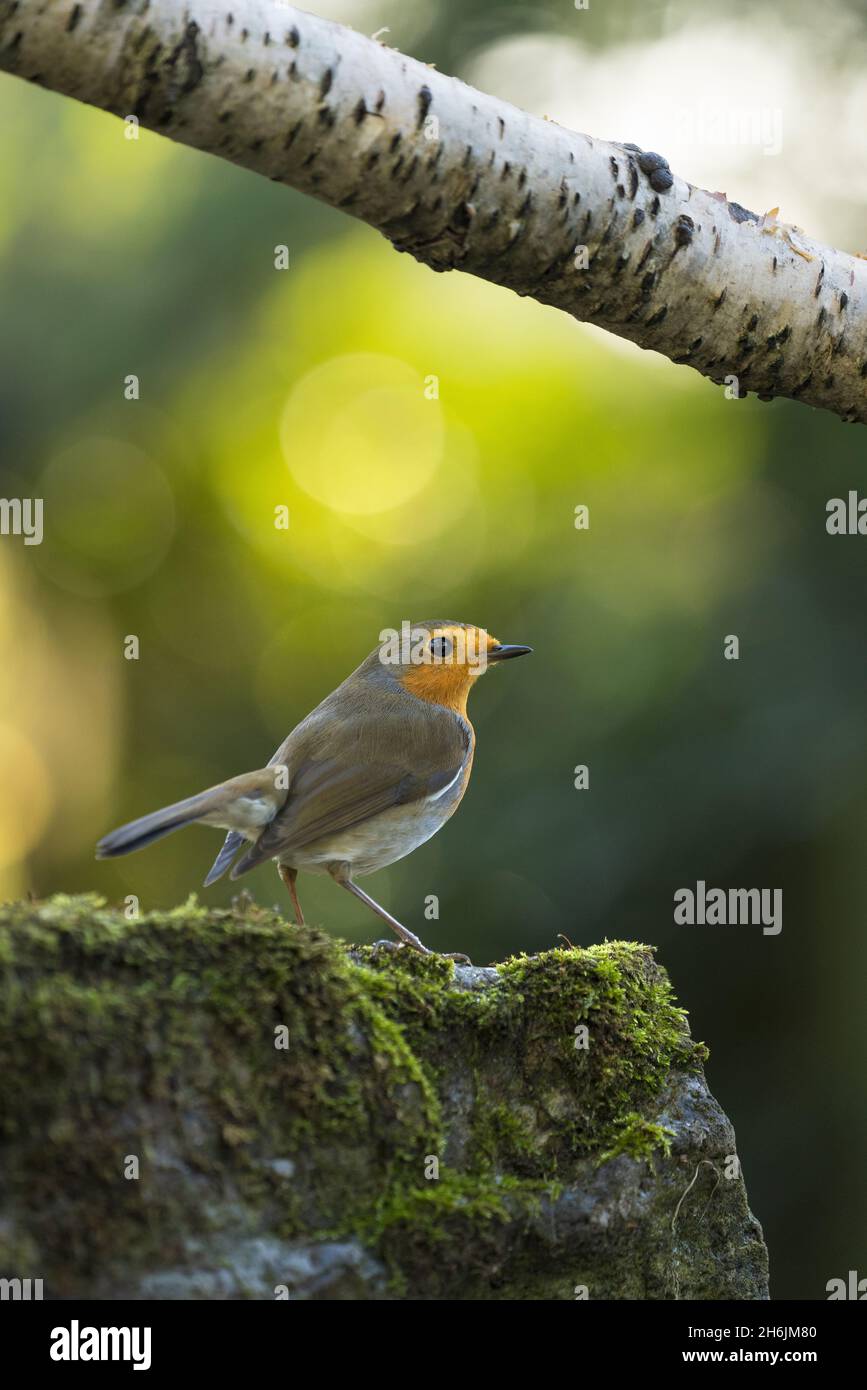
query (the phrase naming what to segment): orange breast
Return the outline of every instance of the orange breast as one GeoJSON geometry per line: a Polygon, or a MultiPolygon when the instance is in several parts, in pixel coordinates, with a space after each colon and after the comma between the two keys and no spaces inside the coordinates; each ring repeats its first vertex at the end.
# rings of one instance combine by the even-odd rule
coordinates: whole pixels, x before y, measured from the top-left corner
{"type": "Polygon", "coordinates": [[[417,697],[453,710],[465,718],[467,714],[467,698],[474,679],[463,666],[446,664],[439,665],[422,664],[411,668],[402,676],[401,683],[405,689],[417,697]]]}

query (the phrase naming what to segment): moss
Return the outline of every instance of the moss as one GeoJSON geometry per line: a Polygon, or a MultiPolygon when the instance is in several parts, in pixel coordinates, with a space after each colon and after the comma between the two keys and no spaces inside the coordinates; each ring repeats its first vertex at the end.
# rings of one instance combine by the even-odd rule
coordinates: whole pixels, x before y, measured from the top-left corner
{"type": "Polygon", "coordinates": [[[57,1223],[56,1241],[71,1240],[86,1264],[104,1260],[113,1246],[134,1238],[146,1258],[152,1233],[140,1226],[139,1189],[119,1179],[127,1152],[142,1157],[142,1185],[161,1208],[160,1226],[177,1230],[179,1211],[171,1209],[171,1183],[157,1181],[167,1142],[219,1194],[228,1174],[247,1203],[282,1197],[266,1159],[313,1149],[330,1154],[328,1165],[309,1174],[310,1199],[300,1228],[297,1211],[281,1206],[279,1226],[284,1235],[307,1227],[311,1217],[325,1225],[360,1221],[379,1194],[381,1175],[365,1172],[357,1137],[375,1130],[385,1182],[397,1181],[409,1160],[441,1143],[437,1097],[395,1024],[366,994],[340,946],[321,933],[293,931],[275,914],[251,908],[244,913],[207,913],[195,905],[129,922],[95,898],[58,899],[44,905],[4,908],[0,924],[6,964],[0,984],[0,1136],[16,1141],[17,1166],[11,1180],[18,1199],[57,1223]],[[130,1095],[146,1097],[149,1124],[128,1130],[123,1112],[130,1095]],[[204,1121],[189,1145],[182,1132],[184,1107],[206,1106],[204,1121]],[[68,1203],[59,1211],[58,1192],[100,1193],[90,1212],[68,1203]],[[288,1047],[274,1046],[277,1028],[285,1028],[288,1047]]]}
{"type": "Polygon", "coordinates": [[[635,943],[614,941],[582,949],[558,949],[537,957],[516,957],[501,967],[500,974],[513,996],[521,999],[524,1028],[524,1075],[543,1098],[543,1107],[556,1124],[564,1095],[579,1087],[582,1099],[580,1110],[558,1127],[572,1154],[600,1152],[612,1146],[625,1123],[659,1094],[673,1069],[699,1072],[708,1050],[690,1038],[685,1010],[677,1006],[668,977],[655,963],[652,947],[635,943]]]}
{"type": "Polygon", "coordinates": [[[360,1234],[381,1252],[392,1274],[391,1290],[396,1296],[415,1293],[406,1271],[425,1270],[428,1296],[447,1297],[459,1279],[470,1297],[474,1282],[488,1280],[491,1261],[495,1261],[505,1227],[521,1226],[540,1214],[544,1200],[555,1201],[561,1188],[556,1184],[527,1181],[508,1176],[477,1176],[447,1172],[434,1181],[389,1193],[376,1209],[371,1222],[360,1234]]]}
{"type": "Polygon", "coordinates": [[[495,1258],[500,1227],[531,1222],[585,1159],[667,1152],[668,1134],[650,1118],[653,1102],[673,1071],[700,1071],[704,1050],[689,1038],[685,1017],[649,947],[623,941],[509,960],[485,988],[458,988],[452,961],[347,947],[316,930],[291,928],[279,915],[245,900],[231,910],[206,910],[195,902],[130,921],[94,895],[0,907],[0,1133],[10,1208],[26,1214],[26,1233],[61,1295],[69,1272],[184,1260],[189,1239],[232,1221],[290,1238],[359,1237],[411,1288],[415,1272],[435,1257],[457,1279],[472,1282],[468,1245],[480,1271],[495,1258]],[[139,1182],[122,1177],[129,1153],[140,1158],[139,1182]],[[443,1176],[428,1182],[424,1163],[434,1155],[443,1176]],[[587,1047],[576,1047],[578,1025],[587,1027],[587,1047]]]}
{"type": "Polygon", "coordinates": [[[599,1155],[598,1163],[601,1164],[621,1155],[643,1160],[650,1166],[654,1153],[661,1152],[667,1157],[670,1153],[674,1131],[667,1127],[649,1121],[634,1112],[619,1123],[610,1146],[599,1155]]]}
{"type": "Polygon", "coordinates": [[[531,1171],[537,1147],[537,1131],[531,1107],[525,1105],[517,1107],[493,1101],[482,1086],[477,1086],[477,1097],[472,1120],[472,1140],[470,1160],[474,1169],[484,1173],[495,1171],[505,1165],[519,1172],[531,1171]]]}

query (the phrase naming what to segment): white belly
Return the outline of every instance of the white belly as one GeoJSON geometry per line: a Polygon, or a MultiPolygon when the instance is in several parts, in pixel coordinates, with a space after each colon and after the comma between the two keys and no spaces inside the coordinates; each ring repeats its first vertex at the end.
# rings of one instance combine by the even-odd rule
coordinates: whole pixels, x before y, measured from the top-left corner
{"type": "Polygon", "coordinates": [[[465,768],[461,768],[453,781],[437,794],[422,801],[392,808],[361,825],[291,852],[292,867],[308,872],[327,873],[325,865],[337,862],[348,862],[353,878],[372,873],[397,861],[431,838],[452,814],[463,793],[465,781],[465,768]]]}

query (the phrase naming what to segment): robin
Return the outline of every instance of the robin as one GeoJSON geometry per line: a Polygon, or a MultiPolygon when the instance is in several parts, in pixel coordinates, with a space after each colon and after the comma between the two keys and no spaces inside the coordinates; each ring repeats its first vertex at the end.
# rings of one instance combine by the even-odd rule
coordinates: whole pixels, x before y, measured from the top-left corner
{"type": "Polygon", "coordinates": [[[272,858],[291,897],[298,925],[305,922],[295,885],[299,871],[327,874],[384,919],[403,944],[432,955],[418,938],[357,885],[356,879],[398,861],[433,836],[457,809],[467,788],[473,762],[475,734],[465,711],[469,690],[488,666],[529,653],[531,647],[501,644],[476,626],[452,622],[422,622],[383,632],[374,651],[288,735],[265,768],[241,775],[114,830],[97,844],[97,858],[115,857],[144,847],[176,830],[197,822],[229,831],[204,884],[209,887],[229,870],[232,880],[272,858]]]}

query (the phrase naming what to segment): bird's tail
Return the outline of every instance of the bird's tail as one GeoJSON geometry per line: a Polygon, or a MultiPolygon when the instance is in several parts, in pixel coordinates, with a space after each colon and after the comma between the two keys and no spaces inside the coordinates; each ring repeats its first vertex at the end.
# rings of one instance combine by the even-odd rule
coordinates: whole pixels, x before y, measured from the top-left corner
{"type": "Polygon", "coordinates": [[[242,775],[119,827],[100,840],[96,848],[96,858],[108,858],[126,854],[144,848],[174,831],[198,822],[237,832],[241,838],[255,839],[286,799],[286,791],[277,787],[273,768],[266,768],[255,772],[242,775]]]}
{"type": "Polygon", "coordinates": [[[96,858],[105,858],[123,855],[144,848],[176,830],[194,823],[202,813],[204,797],[208,794],[202,794],[178,802],[137,819],[113,831],[100,840],[96,848],[96,858]]]}

